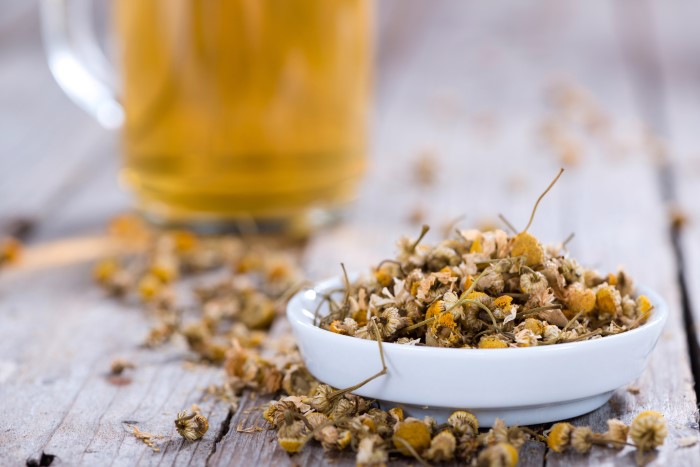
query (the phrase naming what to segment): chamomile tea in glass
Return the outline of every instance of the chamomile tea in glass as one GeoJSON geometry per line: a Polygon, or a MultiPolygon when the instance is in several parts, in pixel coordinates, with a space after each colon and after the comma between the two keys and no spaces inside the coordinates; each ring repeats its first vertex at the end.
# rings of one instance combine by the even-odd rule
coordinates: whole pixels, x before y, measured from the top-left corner
{"type": "MultiPolygon", "coordinates": [[[[106,91],[100,108],[97,96],[89,100],[52,62],[52,70],[65,89],[91,111],[102,120],[120,115],[124,156],[122,177],[135,195],[138,208],[149,218],[165,224],[221,224],[252,221],[260,228],[284,229],[317,223],[352,199],[365,167],[371,68],[371,0],[114,0],[112,6],[118,89],[111,96],[106,91]]],[[[61,10],[48,0],[44,4],[44,27],[50,60],[57,50],[72,52],[69,42],[58,40],[80,21],[72,16],[81,0],[57,2],[67,7],[61,10]],[[63,18],[64,28],[51,24],[63,18]]]]}

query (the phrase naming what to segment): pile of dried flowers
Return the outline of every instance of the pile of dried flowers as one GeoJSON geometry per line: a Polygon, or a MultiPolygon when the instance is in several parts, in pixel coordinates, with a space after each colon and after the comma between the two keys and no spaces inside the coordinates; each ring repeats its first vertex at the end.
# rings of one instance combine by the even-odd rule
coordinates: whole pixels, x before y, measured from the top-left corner
{"type": "Polygon", "coordinates": [[[523,231],[510,235],[502,230],[457,230],[456,236],[432,246],[420,243],[429,229],[426,225],[416,240],[405,237],[399,240],[397,257],[380,262],[373,270],[371,276],[352,283],[346,280],[346,292],[343,304],[326,297],[329,312],[318,322],[322,328],[332,332],[367,339],[375,339],[373,328],[378,330],[383,341],[411,345],[486,349],[546,345],[593,339],[634,329],[647,321],[653,306],[644,294],[634,298],[633,280],[623,271],[605,276],[582,266],[564,251],[564,245],[543,246],[528,230],[534,216],[534,209],[530,222],[523,231]]]}
{"type": "Polygon", "coordinates": [[[404,416],[403,410],[397,407],[385,411],[363,398],[320,384],[309,396],[288,396],[269,403],[263,417],[277,429],[278,444],[289,453],[300,452],[308,442],[317,442],[327,451],[340,451],[350,447],[356,452],[357,466],[383,466],[393,455],[412,456],[422,464],[454,460],[489,467],[517,465],[520,447],[530,439],[545,441],[553,452],[561,453],[570,448],[580,453],[588,453],[594,445],[620,449],[630,445],[636,448],[638,462],[643,465],[645,454],[663,444],[668,432],[665,420],[660,413],[652,411],[641,412],[628,426],[618,419],[608,420],[608,431],[596,434],[589,426],[575,426],[569,423],[556,423],[542,435],[526,427],[507,426],[498,418],[489,431],[480,431],[477,418],[471,412],[460,410],[453,412],[443,425],[428,416],[422,420],[404,416]]]}
{"type": "MultiPolygon", "coordinates": [[[[477,418],[467,411],[455,411],[443,425],[430,418],[420,420],[405,416],[400,407],[382,411],[375,402],[352,394],[352,388],[337,390],[317,381],[307,370],[289,334],[272,339],[266,330],[282,311],[289,297],[304,285],[293,254],[231,237],[207,238],[180,231],[154,233],[132,218],[119,218],[109,229],[121,239],[139,245],[136,253],[100,261],[94,268],[94,278],[107,292],[127,301],[137,296],[156,323],[145,338],[148,346],[157,346],[175,338],[185,342],[202,363],[223,366],[225,378],[220,385],[207,388],[208,395],[226,401],[235,409],[242,390],[252,390],[259,394],[284,395],[268,404],[262,415],[276,431],[280,447],[290,453],[300,452],[308,443],[318,443],[327,451],[355,450],[358,466],[383,465],[393,456],[410,456],[422,463],[460,460],[483,466],[516,466],[520,447],[530,438],[546,441],[553,452],[561,452],[569,448],[585,453],[594,443],[619,448],[626,446],[628,434],[640,455],[660,445],[667,433],[664,418],[653,411],[640,414],[629,429],[620,422],[612,419],[607,433],[596,434],[589,428],[556,423],[545,436],[527,428],[507,427],[499,420],[489,431],[479,430],[477,418]],[[190,287],[192,299],[188,302],[175,288],[190,287]],[[198,286],[188,280],[194,272],[201,273],[198,286]]],[[[431,249],[420,244],[420,240],[401,239],[399,258],[379,264],[370,282],[353,284],[347,301],[331,311],[331,317],[344,313],[343,319],[322,318],[321,324],[331,330],[359,336],[370,320],[376,324],[369,339],[379,334],[384,340],[448,342],[459,327],[463,343],[479,344],[491,335],[492,347],[577,340],[631,328],[642,323],[652,308],[643,297],[631,302],[631,282],[624,273],[603,278],[581,268],[573,261],[544,248],[527,232],[510,237],[499,231],[484,232],[468,231],[431,249]],[[445,333],[434,325],[444,325],[449,314],[456,326],[445,333]],[[400,321],[410,316],[413,321],[395,323],[395,313],[400,321]]],[[[194,442],[208,430],[207,418],[196,407],[178,414],[174,425],[182,437],[194,442]]],[[[134,435],[156,452],[159,436],[129,426],[134,435]]],[[[237,430],[246,434],[261,431],[257,427],[237,430]]]]}
{"type": "Polygon", "coordinates": [[[525,347],[588,340],[637,328],[649,318],[652,304],[645,295],[633,298],[634,291],[631,278],[623,271],[605,276],[583,267],[563,253],[561,245],[544,247],[529,233],[523,232],[510,236],[504,231],[460,230],[456,237],[431,246],[421,244],[419,239],[402,238],[399,243],[399,255],[394,259],[382,261],[369,277],[350,284],[346,303],[338,303],[327,296],[330,311],[318,324],[331,332],[373,340],[370,321],[379,329],[383,341],[414,345],[419,344],[441,347],[486,348],[525,347]]]}

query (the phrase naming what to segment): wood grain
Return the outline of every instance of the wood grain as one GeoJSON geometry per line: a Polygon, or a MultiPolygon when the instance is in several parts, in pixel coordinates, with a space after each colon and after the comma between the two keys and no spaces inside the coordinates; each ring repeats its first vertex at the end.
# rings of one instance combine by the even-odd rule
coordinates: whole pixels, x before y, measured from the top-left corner
{"type": "Polygon", "coordinates": [[[693,2],[674,2],[670,5],[654,1],[649,6],[653,13],[655,32],[657,38],[660,61],[664,72],[662,82],[664,99],[662,103],[666,126],[660,137],[664,152],[673,169],[670,174],[670,181],[675,190],[675,195],[669,206],[669,220],[673,226],[685,289],[685,301],[691,351],[693,352],[696,375],[700,374],[700,300],[697,294],[700,278],[700,142],[697,130],[700,119],[698,108],[700,97],[696,79],[700,71],[700,45],[697,40],[697,31],[691,19],[693,15],[700,13],[700,7],[693,2]]]}
{"type": "MultiPolygon", "coordinates": [[[[650,2],[645,14],[634,2],[510,1],[498,6],[462,1],[411,2],[381,1],[379,21],[380,57],[370,171],[345,223],[314,236],[304,254],[304,268],[313,280],[338,274],[340,261],[359,272],[391,254],[398,235],[417,233],[423,220],[433,227],[428,241],[440,239],[447,224],[465,227],[495,221],[500,211],[519,228],[526,223],[532,203],[562,163],[567,163],[539,137],[542,124],[553,116],[546,91],[559,81],[586,88],[609,122],[608,138],[578,129],[579,159],[541,205],[532,232],[548,243],[560,242],[573,230],[572,255],[607,272],[622,264],[633,276],[661,293],[670,305],[671,318],[634,395],[621,388],[603,408],[572,421],[602,430],[609,416],[629,422],[641,410],[654,409],[666,414],[672,434],[651,465],[695,465],[700,455],[700,444],[679,449],[680,439],[699,441],[696,400],[683,319],[678,259],[685,259],[688,291],[700,283],[697,132],[700,116],[696,79],[700,74],[700,41],[695,41],[697,6],[684,2],[650,2]],[[665,188],[668,167],[678,182],[677,200],[691,219],[679,243],[674,245],[666,215],[674,194],[665,188]],[[641,121],[670,141],[670,156],[662,165],[640,141],[641,121]],[[427,152],[437,167],[434,184],[416,186],[414,163],[427,152]],[[648,48],[648,26],[658,32],[658,51],[648,48]]],[[[102,251],[99,242],[81,238],[98,232],[108,216],[128,208],[128,199],[115,183],[118,164],[114,139],[71,106],[50,79],[36,35],[36,17],[22,13],[23,28],[1,26],[0,71],[0,219],[36,218],[31,264],[0,272],[0,413],[0,465],[108,465],[351,465],[353,454],[328,457],[319,446],[290,457],[276,446],[274,432],[238,433],[237,424],[263,426],[257,407],[269,399],[247,394],[235,414],[226,405],[202,401],[202,388],[222,376],[217,368],[183,367],[184,347],[177,345],[154,352],[139,347],[149,323],[137,304],[109,301],[89,281],[89,262],[102,251]],[[200,443],[187,443],[174,433],[174,413],[199,402],[210,417],[210,430],[200,443]],[[116,387],[104,378],[112,358],[124,356],[138,364],[129,384],[116,387]],[[126,422],[165,437],[156,454],[127,432],[126,422]]],[[[543,443],[529,442],[521,451],[521,465],[635,465],[632,452],[595,448],[590,456],[548,454],[543,443]]]]}

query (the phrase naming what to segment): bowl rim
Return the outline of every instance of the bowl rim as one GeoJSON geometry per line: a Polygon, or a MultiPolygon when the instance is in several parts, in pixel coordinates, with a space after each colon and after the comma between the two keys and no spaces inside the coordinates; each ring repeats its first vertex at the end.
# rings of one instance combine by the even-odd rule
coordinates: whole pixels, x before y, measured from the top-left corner
{"type": "MultiPolygon", "coordinates": [[[[409,345],[390,342],[382,342],[382,347],[385,352],[438,352],[442,353],[451,352],[465,352],[465,355],[475,355],[504,356],[525,353],[538,354],[536,353],[562,352],[576,350],[584,350],[588,346],[600,346],[602,342],[611,344],[627,339],[631,339],[640,334],[648,333],[659,327],[664,328],[669,313],[667,304],[660,294],[645,285],[636,285],[635,292],[639,295],[646,295],[653,305],[651,317],[642,325],[634,329],[596,339],[592,339],[583,341],[530,347],[514,347],[492,349],[454,348],[409,345]]],[[[298,326],[307,329],[323,338],[340,339],[345,339],[347,343],[354,341],[356,345],[366,345],[377,346],[376,340],[363,339],[330,332],[315,325],[308,318],[302,305],[302,300],[315,300],[315,298],[308,298],[304,295],[311,291],[317,294],[343,282],[338,276],[317,282],[313,287],[301,290],[295,294],[287,304],[286,315],[293,327],[298,326]]]]}

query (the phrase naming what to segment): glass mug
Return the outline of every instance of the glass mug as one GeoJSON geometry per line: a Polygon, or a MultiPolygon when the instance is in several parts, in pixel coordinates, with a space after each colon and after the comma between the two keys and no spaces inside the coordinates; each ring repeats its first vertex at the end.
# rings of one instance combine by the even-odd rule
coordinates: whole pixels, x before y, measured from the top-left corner
{"type": "Polygon", "coordinates": [[[353,197],[365,166],[371,69],[371,0],[113,0],[111,4],[119,73],[112,73],[91,31],[92,0],[42,0],[42,26],[51,70],[63,90],[107,127],[122,127],[123,177],[137,198],[138,210],[156,223],[205,227],[254,222],[257,229],[304,229],[325,221],[353,197]]]}

